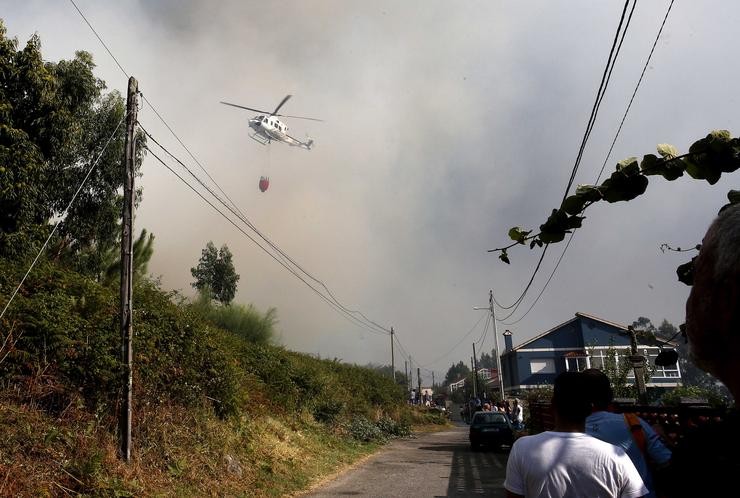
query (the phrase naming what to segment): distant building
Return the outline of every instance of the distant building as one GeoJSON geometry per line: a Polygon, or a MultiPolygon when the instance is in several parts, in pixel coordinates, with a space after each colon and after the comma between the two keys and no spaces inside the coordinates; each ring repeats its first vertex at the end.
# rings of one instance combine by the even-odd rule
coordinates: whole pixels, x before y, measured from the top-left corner
{"type": "MultiPolygon", "coordinates": [[[[521,391],[553,384],[555,377],[560,373],[566,371],[579,371],[589,368],[603,368],[610,347],[617,351],[617,363],[629,361],[625,355],[630,353],[630,338],[628,330],[625,326],[583,313],[576,313],[575,317],[550,329],[514,348],[512,344],[512,334],[508,331],[504,333],[505,347],[501,360],[505,391],[514,395],[521,391]]],[[[647,388],[673,388],[681,385],[681,373],[678,364],[666,367],[655,366],[654,361],[663,343],[663,349],[675,349],[676,344],[661,342],[638,336],[638,353],[645,356],[647,363],[654,371],[647,388]]],[[[634,373],[630,368],[627,379],[628,384],[634,382],[634,373]]]]}
{"type": "Polygon", "coordinates": [[[464,389],[465,385],[465,378],[462,378],[462,379],[454,383],[449,384],[448,388],[450,393],[454,392],[459,389],[464,389]]]}

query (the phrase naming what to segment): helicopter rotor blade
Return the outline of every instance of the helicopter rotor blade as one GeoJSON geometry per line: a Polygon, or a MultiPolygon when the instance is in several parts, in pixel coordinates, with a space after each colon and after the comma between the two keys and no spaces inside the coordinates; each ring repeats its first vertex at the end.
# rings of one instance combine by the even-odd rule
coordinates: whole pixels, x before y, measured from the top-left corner
{"type": "Polygon", "coordinates": [[[277,106],[274,111],[269,115],[273,116],[278,114],[277,113],[282,106],[293,96],[289,94],[288,96],[287,94],[277,106]]]}
{"type": "Polygon", "coordinates": [[[222,101],[219,102],[222,103],[222,104],[251,111],[260,113],[265,114],[269,114],[269,112],[267,111],[252,108],[235,104],[222,101]]]}
{"type": "Polygon", "coordinates": [[[299,116],[277,114],[276,114],[274,116],[299,119],[309,120],[323,122],[324,120],[316,118],[299,116]]]}

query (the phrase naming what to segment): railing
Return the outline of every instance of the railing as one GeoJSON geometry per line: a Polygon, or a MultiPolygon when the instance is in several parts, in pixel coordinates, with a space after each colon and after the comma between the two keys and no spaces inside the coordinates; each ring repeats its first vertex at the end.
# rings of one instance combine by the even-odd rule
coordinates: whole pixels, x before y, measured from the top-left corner
{"type": "MultiPolygon", "coordinates": [[[[616,405],[613,410],[617,413],[631,412],[635,413],[652,426],[669,446],[673,446],[689,431],[698,427],[721,423],[727,414],[727,410],[702,406],[679,406],[675,407],[640,405],[616,405]]],[[[533,403],[528,407],[529,419],[527,426],[529,434],[532,434],[553,429],[555,425],[554,417],[550,403],[533,403]]]]}

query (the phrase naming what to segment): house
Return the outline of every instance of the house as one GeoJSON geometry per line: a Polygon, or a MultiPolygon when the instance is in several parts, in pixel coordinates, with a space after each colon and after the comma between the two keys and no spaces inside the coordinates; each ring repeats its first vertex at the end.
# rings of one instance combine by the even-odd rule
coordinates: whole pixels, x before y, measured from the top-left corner
{"type": "Polygon", "coordinates": [[[448,388],[450,392],[450,393],[454,392],[459,389],[463,389],[465,386],[465,378],[462,378],[462,379],[456,382],[449,384],[448,388]]]}
{"type": "MultiPolygon", "coordinates": [[[[616,352],[617,365],[623,365],[631,351],[630,333],[625,326],[583,313],[576,313],[575,317],[513,348],[512,333],[508,330],[504,333],[505,347],[501,360],[505,392],[516,396],[520,391],[553,384],[555,377],[560,373],[566,371],[579,371],[588,368],[603,368],[612,349],[616,352]]],[[[649,388],[673,388],[681,385],[681,373],[678,364],[665,367],[655,366],[655,358],[661,350],[661,342],[641,334],[637,336],[637,352],[644,356],[650,369],[654,369],[652,377],[646,385],[649,388]]],[[[627,378],[628,385],[634,382],[634,372],[630,368],[627,378]]],[[[676,344],[662,342],[664,349],[675,349],[676,344]]]]}

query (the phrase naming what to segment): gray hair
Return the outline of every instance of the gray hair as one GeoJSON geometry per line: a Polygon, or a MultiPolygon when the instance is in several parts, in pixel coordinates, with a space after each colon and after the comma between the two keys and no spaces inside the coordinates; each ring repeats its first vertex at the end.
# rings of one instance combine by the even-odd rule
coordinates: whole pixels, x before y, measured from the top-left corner
{"type": "Polygon", "coordinates": [[[703,247],[714,253],[714,261],[713,276],[716,281],[721,281],[728,278],[734,279],[740,276],[740,205],[734,205],[723,210],[710,226],[703,240],[703,247]]]}

